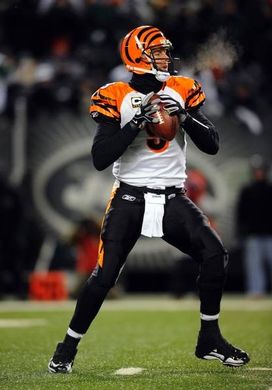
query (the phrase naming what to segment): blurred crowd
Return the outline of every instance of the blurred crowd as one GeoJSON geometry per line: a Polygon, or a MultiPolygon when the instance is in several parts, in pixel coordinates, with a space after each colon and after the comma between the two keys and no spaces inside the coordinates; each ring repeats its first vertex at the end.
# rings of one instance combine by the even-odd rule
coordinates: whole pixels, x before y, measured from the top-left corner
{"type": "MultiPolygon", "coordinates": [[[[117,80],[127,80],[130,76],[121,63],[118,49],[121,37],[138,25],[155,25],[161,29],[173,44],[175,57],[180,57],[181,62],[177,64],[177,70],[182,74],[195,77],[201,82],[208,98],[205,109],[210,116],[216,119],[225,116],[232,117],[251,134],[260,135],[264,129],[262,118],[264,112],[269,112],[269,105],[272,100],[272,77],[269,50],[272,45],[272,0],[60,0],[0,0],[0,122],[14,123],[16,102],[22,95],[27,101],[27,120],[31,121],[44,112],[51,116],[63,109],[77,114],[88,114],[90,95],[103,84],[117,80]]],[[[28,195],[18,197],[18,191],[2,176],[0,166],[0,294],[18,292],[18,286],[22,286],[23,295],[27,281],[21,269],[33,269],[32,259],[36,259],[43,242],[43,236],[29,206],[27,211],[28,195]]]]}
{"type": "Polygon", "coordinates": [[[161,28],[173,43],[176,56],[181,58],[180,73],[195,74],[203,83],[209,99],[210,114],[217,116],[234,112],[237,118],[253,133],[257,134],[262,131],[261,117],[263,108],[271,98],[271,75],[268,49],[272,42],[271,26],[272,0],[133,0],[2,0],[0,4],[0,113],[12,116],[16,97],[22,93],[28,96],[28,109],[32,116],[43,110],[50,112],[63,108],[67,108],[76,112],[86,111],[86,104],[92,92],[105,83],[129,77],[121,65],[118,49],[120,39],[129,31],[137,25],[150,24],[161,28]]]}

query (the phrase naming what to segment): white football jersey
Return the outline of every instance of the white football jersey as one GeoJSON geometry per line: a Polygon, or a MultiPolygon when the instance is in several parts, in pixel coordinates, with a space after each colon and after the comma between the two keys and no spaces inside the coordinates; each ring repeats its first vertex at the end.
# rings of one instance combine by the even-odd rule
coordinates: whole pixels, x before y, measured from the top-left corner
{"type": "MultiPolygon", "coordinates": [[[[142,129],[120,158],[114,162],[113,169],[113,174],[117,180],[136,186],[146,186],[155,188],[159,188],[169,186],[183,186],[186,176],[186,138],[185,133],[181,128],[172,141],[166,141],[155,136],[152,136],[142,129]]],[[[115,82],[104,86],[94,93],[92,97],[91,112],[97,112],[119,122],[122,129],[133,118],[145,95],[131,88],[128,83],[120,82],[115,82]]],[[[189,108],[196,107],[206,99],[200,85],[195,80],[180,76],[171,76],[168,81],[164,83],[162,89],[156,94],[167,94],[180,103],[183,108],[189,108]]]]}

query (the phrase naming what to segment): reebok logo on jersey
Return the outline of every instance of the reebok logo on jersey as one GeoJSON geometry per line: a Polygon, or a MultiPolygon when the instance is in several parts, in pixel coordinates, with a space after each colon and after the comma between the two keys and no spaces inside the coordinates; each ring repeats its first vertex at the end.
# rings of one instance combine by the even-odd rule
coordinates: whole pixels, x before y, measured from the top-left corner
{"type": "Polygon", "coordinates": [[[131,97],[131,103],[133,108],[135,108],[140,107],[142,102],[142,98],[140,97],[131,97]]]}
{"type": "Polygon", "coordinates": [[[136,200],[136,197],[126,194],[125,193],[122,197],[122,199],[132,202],[136,200]]]}

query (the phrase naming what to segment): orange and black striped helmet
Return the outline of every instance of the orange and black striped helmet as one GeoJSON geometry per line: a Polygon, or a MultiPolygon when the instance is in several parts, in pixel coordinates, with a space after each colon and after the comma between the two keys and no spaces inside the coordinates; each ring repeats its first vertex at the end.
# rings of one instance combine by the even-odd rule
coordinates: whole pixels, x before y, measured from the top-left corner
{"type": "Polygon", "coordinates": [[[141,26],[136,28],[131,31],[125,36],[121,42],[120,48],[120,52],[122,60],[126,66],[128,70],[138,74],[149,73],[156,74],[157,71],[156,66],[154,59],[152,55],[152,50],[162,47],[171,50],[173,45],[171,43],[158,28],[151,26],[141,26]]]}

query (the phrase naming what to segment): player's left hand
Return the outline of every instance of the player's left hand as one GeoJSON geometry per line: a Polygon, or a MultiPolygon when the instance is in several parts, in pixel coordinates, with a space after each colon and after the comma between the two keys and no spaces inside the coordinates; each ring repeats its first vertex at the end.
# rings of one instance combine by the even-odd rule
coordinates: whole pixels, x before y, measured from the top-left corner
{"type": "Polygon", "coordinates": [[[183,123],[187,117],[189,115],[188,114],[184,108],[182,108],[181,104],[177,101],[168,95],[164,94],[161,94],[160,97],[161,102],[163,103],[164,107],[170,116],[177,115],[180,117],[180,122],[183,123]]]}

